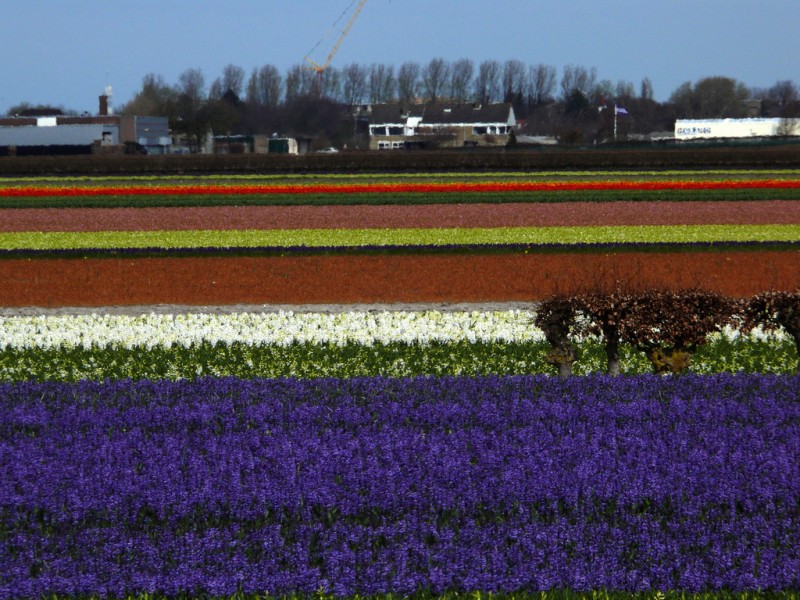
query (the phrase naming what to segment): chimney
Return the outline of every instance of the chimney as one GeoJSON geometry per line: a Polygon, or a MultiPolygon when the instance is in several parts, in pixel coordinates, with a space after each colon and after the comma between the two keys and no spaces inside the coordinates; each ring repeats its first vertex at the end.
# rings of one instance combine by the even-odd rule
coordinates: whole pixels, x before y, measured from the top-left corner
{"type": "Polygon", "coordinates": [[[108,116],[108,96],[104,94],[99,96],[99,116],[108,116]]]}

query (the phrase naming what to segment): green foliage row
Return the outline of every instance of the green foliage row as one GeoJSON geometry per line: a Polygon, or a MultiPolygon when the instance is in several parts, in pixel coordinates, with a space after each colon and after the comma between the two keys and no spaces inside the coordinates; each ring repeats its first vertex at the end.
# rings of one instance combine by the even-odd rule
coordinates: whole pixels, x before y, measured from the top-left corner
{"type": "Polygon", "coordinates": [[[470,171],[595,169],[742,168],[800,168],[800,154],[795,143],[757,146],[741,145],[702,147],[683,146],[665,147],[644,146],[622,149],[543,148],[539,149],[504,148],[470,151],[346,152],[333,155],[314,154],[303,156],[247,154],[138,156],[132,155],[102,156],[73,156],[3,157],[0,161],[0,175],[62,174],[71,175],[210,173],[316,173],[470,171]]]}
{"type": "MultiPolygon", "coordinates": [[[[547,361],[550,347],[547,343],[458,342],[452,343],[410,344],[398,343],[367,345],[353,343],[341,346],[332,344],[293,344],[287,346],[207,343],[189,346],[155,347],[56,348],[7,349],[0,353],[0,381],[45,380],[67,381],[117,379],[190,379],[206,376],[264,377],[268,378],[291,377],[307,378],[376,376],[459,375],[470,376],[492,374],[510,375],[542,373],[555,375],[558,369],[547,361]]],[[[789,374],[796,372],[798,364],[797,352],[791,339],[728,338],[721,336],[698,348],[688,372],[702,374],[733,372],[789,374]]],[[[590,339],[579,344],[577,361],[573,364],[573,372],[582,375],[604,372],[606,368],[606,355],[601,341],[590,339]]],[[[621,373],[629,375],[652,372],[652,366],[646,355],[624,343],[621,349],[621,373]]]]}
{"type": "Polygon", "coordinates": [[[494,204],[518,202],[523,203],[543,203],[641,201],[731,201],[792,200],[800,199],[800,188],[777,189],[748,189],[698,190],[596,190],[578,191],[562,190],[522,192],[451,192],[421,193],[413,192],[391,193],[327,194],[316,193],[300,194],[219,194],[131,196],[60,196],[38,197],[0,197],[0,208],[91,208],[231,206],[376,205],[470,204],[481,203],[494,204]]]}

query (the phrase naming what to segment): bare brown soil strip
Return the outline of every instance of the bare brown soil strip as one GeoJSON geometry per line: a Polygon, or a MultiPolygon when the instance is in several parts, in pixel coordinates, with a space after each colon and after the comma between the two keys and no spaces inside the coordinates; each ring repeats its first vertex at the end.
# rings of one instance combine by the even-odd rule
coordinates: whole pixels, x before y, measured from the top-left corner
{"type": "Polygon", "coordinates": [[[800,223],[800,201],[794,200],[761,201],[611,202],[472,204],[353,206],[296,206],[141,208],[114,208],[0,209],[0,232],[40,231],[77,231],[180,230],[206,229],[213,230],[328,228],[401,228],[458,227],[570,226],[736,224],[785,224],[800,223]]]}
{"type": "Polygon", "coordinates": [[[767,289],[793,289],[800,284],[800,255],[795,251],[715,252],[572,254],[446,255],[158,258],[122,259],[49,259],[0,261],[0,306],[9,307],[109,306],[167,304],[198,305],[261,304],[349,304],[443,302],[527,302],[543,299],[555,292],[570,293],[590,289],[635,288],[675,288],[701,287],[741,298],[767,289]]]}

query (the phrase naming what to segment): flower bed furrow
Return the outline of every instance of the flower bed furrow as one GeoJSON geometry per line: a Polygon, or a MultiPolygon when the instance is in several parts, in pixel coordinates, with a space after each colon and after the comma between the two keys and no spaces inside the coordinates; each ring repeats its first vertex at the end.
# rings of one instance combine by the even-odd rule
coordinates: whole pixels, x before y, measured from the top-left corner
{"type": "Polygon", "coordinates": [[[545,203],[462,204],[358,206],[277,206],[267,207],[241,206],[108,208],[0,209],[0,231],[80,231],[285,229],[375,228],[572,226],[619,225],[800,224],[800,202],[791,200],[765,200],[761,201],[686,201],[678,203],[667,201],[640,202],[620,201],[601,203],[589,202],[545,203]]]}
{"type": "Polygon", "coordinates": [[[798,377],[722,376],[583,378],[565,381],[550,377],[284,380],[203,379],[193,382],[129,382],[0,385],[0,442],[7,460],[1,461],[0,570],[4,576],[3,598],[72,594],[103,595],[109,591],[228,594],[269,590],[273,594],[328,592],[338,596],[490,589],[501,592],[560,589],[715,590],[797,589],[800,570],[800,479],[798,377]]]}
{"type": "Polygon", "coordinates": [[[8,307],[101,306],[167,304],[210,305],[245,304],[306,304],[359,303],[537,301],[557,293],[615,289],[623,281],[641,288],[671,289],[702,288],[735,297],[748,296],[769,289],[793,289],[800,285],[800,263],[797,251],[740,251],[653,253],[632,252],[595,254],[560,252],[540,254],[444,254],[337,255],[151,258],[0,259],[0,305],[8,307]]]}

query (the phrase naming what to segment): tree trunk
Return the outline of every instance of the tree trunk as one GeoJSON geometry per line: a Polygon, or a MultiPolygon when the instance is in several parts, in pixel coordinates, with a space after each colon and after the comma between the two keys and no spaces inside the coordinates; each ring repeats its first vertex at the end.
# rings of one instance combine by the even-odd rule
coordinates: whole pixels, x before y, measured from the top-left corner
{"type": "Polygon", "coordinates": [[[793,337],[798,357],[797,372],[800,373],[800,327],[796,328],[785,327],[789,334],[793,337]]]}
{"type": "Polygon", "coordinates": [[[569,378],[572,374],[572,362],[565,361],[558,363],[559,376],[563,378],[569,378]]]}
{"type": "Polygon", "coordinates": [[[607,356],[607,374],[613,376],[619,376],[621,367],[620,363],[619,346],[618,339],[607,337],[605,343],[605,349],[607,356]]]}
{"type": "Polygon", "coordinates": [[[546,360],[548,363],[556,366],[560,377],[570,377],[572,374],[572,365],[577,358],[575,351],[568,341],[558,345],[549,352],[546,360]]]}

